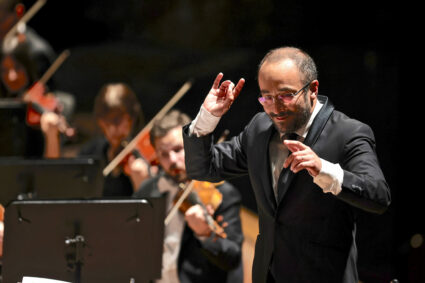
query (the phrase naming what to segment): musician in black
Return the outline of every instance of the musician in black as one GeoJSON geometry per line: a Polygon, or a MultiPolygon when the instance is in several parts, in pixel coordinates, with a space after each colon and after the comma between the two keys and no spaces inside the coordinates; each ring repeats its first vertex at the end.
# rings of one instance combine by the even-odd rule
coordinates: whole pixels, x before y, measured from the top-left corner
{"type": "MultiPolygon", "coordinates": [[[[237,189],[227,182],[216,187],[217,193],[223,197],[214,211],[212,203],[205,212],[202,204],[189,203],[190,208],[183,212],[173,213],[165,228],[162,278],[157,282],[226,282],[239,283],[243,280],[241,257],[241,248],[243,237],[241,230],[240,214],[240,207],[241,197],[237,189]],[[224,233],[220,233],[220,229],[214,229],[206,223],[206,213],[213,214],[216,223],[224,225],[224,233]]],[[[134,196],[140,198],[167,195],[167,212],[172,211],[173,201],[180,190],[179,184],[187,184],[182,133],[182,126],[190,122],[190,117],[174,109],[161,119],[155,121],[150,133],[150,138],[163,172],[154,178],[144,181],[134,196]]]]}

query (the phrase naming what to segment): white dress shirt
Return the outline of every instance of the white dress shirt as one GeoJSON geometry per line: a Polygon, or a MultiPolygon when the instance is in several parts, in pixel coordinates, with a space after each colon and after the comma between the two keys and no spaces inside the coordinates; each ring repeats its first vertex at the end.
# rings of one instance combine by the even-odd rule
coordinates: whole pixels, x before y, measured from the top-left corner
{"type": "MultiPolygon", "coordinates": [[[[183,213],[176,213],[165,228],[164,235],[164,241],[162,261],[161,279],[155,281],[158,283],[179,283],[178,272],[178,258],[180,250],[181,240],[185,224],[183,213]]],[[[177,186],[168,179],[164,177],[160,177],[158,181],[158,190],[162,193],[168,192],[166,203],[166,211],[170,211],[173,206],[173,201],[179,189],[177,186]]]]}

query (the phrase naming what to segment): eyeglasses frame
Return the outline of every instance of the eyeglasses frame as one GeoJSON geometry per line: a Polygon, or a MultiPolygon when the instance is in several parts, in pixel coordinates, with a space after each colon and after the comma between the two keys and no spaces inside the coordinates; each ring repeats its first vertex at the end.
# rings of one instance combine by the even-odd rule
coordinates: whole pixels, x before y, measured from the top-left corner
{"type": "MultiPolygon", "coordinates": [[[[272,97],[273,103],[269,105],[273,105],[276,104],[276,99],[278,99],[283,103],[285,103],[283,99],[279,98],[281,96],[291,97],[291,100],[304,90],[305,90],[305,88],[309,86],[312,82],[310,82],[306,84],[300,89],[296,92],[294,93],[290,93],[283,95],[269,95],[272,97]]],[[[261,100],[266,98],[261,95],[259,95],[258,100],[260,104],[264,106],[266,103],[261,100]]]]}

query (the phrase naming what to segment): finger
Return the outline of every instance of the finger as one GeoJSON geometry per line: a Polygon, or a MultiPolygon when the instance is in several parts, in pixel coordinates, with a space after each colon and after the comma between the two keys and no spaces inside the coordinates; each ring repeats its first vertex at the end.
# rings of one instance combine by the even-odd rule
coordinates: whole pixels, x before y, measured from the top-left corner
{"type": "Polygon", "coordinates": [[[212,87],[213,89],[217,89],[219,86],[220,82],[224,75],[222,75],[224,74],[220,72],[216,77],[215,79],[212,87]]]}
{"type": "Polygon", "coordinates": [[[284,168],[287,168],[292,162],[294,157],[291,153],[286,159],[283,165],[284,168]]]}
{"type": "Polygon", "coordinates": [[[211,204],[207,204],[206,206],[207,212],[211,215],[215,214],[214,213],[214,209],[212,205],[211,204]]]}
{"type": "Polygon", "coordinates": [[[223,82],[222,82],[219,88],[219,90],[217,94],[218,97],[225,97],[228,93],[229,86],[233,83],[232,82],[228,80],[227,80],[223,82]]]}
{"type": "Polygon", "coordinates": [[[134,155],[130,155],[128,156],[128,160],[127,160],[129,165],[131,165],[135,160],[136,159],[134,155]]]}
{"type": "Polygon", "coordinates": [[[291,163],[291,167],[289,168],[295,173],[294,169],[299,167],[301,163],[305,163],[308,162],[308,158],[304,155],[296,155],[293,157],[293,161],[291,163]]]}
{"type": "Polygon", "coordinates": [[[300,162],[295,166],[292,168],[291,169],[292,172],[297,173],[300,171],[304,169],[309,170],[313,165],[313,161],[311,160],[308,161],[300,162]]]}
{"type": "Polygon", "coordinates": [[[307,149],[307,146],[302,143],[302,142],[294,140],[284,140],[284,143],[287,148],[292,152],[294,152],[307,149]]]}
{"type": "Polygon", "coordinates": [[[229,103],[233,102],[234,98],[234,94],[233,91],[234,87],[234,83],[230,82],[230,83],[227,88],[227,92],[228,96],[227,99],[231,102],[229,103]]]}
{"type": "Polygon", "coordinates": [[[245,79],[243,78],[241,78],[237,84],[234,90],[234,99],[236,99],[239,95],[245,83],[245,79]]]}
{"type": "Polygon", "coordinates": [[[294,151],[296,152],[292,152],[285,161],[283,167],[286,168],[290,166],[291,171],[296,165],[297,165],[301,162],[306,160],[308,152],[304,151],[294,151]]]}

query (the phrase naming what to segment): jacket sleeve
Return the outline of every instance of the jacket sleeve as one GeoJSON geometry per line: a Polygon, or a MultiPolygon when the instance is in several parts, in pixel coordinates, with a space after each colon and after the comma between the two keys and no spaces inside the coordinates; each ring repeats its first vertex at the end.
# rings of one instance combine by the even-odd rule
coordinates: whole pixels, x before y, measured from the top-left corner
{"type": "Polygon", "coordinates": [[[344,145],[344,158],[341,165],[344,171],[344,176],[342,186],[342,190],[338,196],[341,199],[354,206],[363,210],[379,214],[383,213],[390,204],[391,200],[390,190],[380,166],[375,150],[375,141],[373,133],[370,127],[362,123],[358,123],[353,130],[353,133],[349,139],[347,139],[344,145]]]}
{"type": "Polygon", "coordinates": [[[189,136],[188,131],[189,125],[186,125],[183,129],[183,133],[186,169],[188,176],[193,179],[214,182],[219,182],[225,179],[229,179],[242,176],[248,173],[247,159],[245,150],[246,136],[246,131],[242,131],[239,135],[234,137],[228,141],[225,141],[218,144],[213,144],[213,135],[211,134],[197,138],[195,135],[189,136]]]}

